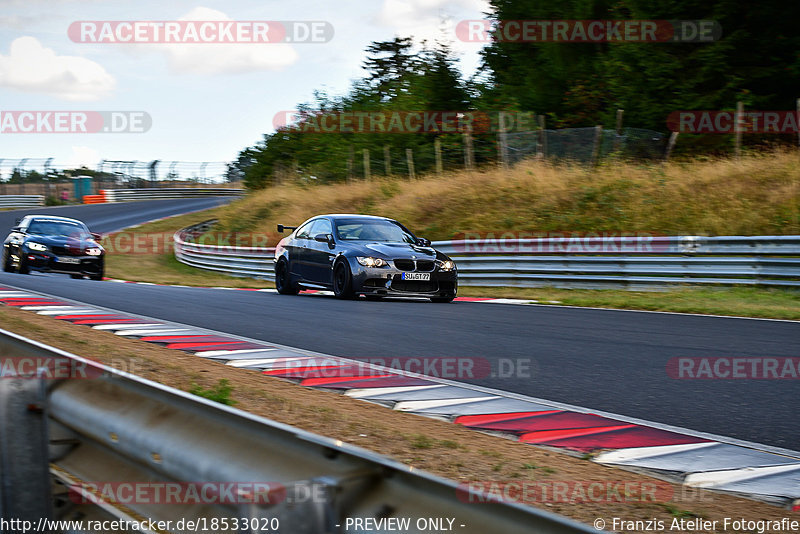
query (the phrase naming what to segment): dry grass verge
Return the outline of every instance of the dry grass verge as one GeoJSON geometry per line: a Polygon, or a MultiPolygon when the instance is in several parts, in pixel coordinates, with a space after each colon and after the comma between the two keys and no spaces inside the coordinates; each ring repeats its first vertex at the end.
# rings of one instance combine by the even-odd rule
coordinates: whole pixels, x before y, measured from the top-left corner
{"type": "MultiPolygon", "coordinates": [[[[4,328],[76,354],[119,366],[124,362],[127,369],[142,377],[187,391],[195,386],[210,389],[226,378],[233,389],[231,396],[239,409],[366,448],[410,465],[456,481],[546,482],[565,481],[575,483],[592,481],[645,483],[654,481],[646,476],[600,465],[569,455],[483,434],[449,423],[391,410],[332,393],[312,390],[251,371],[233,368],[185,353],[119,337],[112,334],[62,322],[18,309],[0,307],[0,323],[4,328]]],[[[599,517],[632,520],[660,519],[668,525],[673,519],[700,517],[721,522],[723,518],[776,519],[791,513],[766,504],[704,491],[687,490],[671,485],[671,497],[653,502],[533,502],[527,503],[588,523],[599,517]]]]}

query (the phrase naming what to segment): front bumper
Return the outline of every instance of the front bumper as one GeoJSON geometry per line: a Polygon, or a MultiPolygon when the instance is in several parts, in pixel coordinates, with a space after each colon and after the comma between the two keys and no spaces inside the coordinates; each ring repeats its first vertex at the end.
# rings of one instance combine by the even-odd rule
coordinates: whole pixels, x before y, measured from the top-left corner
{"type": "Polygon", "coordinates": [[[379,268],[365,267],[358,264],[352,268],[353,278],[353,288],[355,292],[366,295],[408,297],[440,297],[455,296],[457,292],[457,271],[441,271],[437,268],[430,273],[430,281],[406,281],[402,280],[403,271],[390,266],[379,268]]]}
{"type": "Polygon", "coordinates": [[[30,251],[25,254],[25,264],[29,269],[44,272],[71,274],[97,275],[103,273],[104,263],[104,258],[102,255],[98,256],[58,256],[54,254],[30,251]]]}

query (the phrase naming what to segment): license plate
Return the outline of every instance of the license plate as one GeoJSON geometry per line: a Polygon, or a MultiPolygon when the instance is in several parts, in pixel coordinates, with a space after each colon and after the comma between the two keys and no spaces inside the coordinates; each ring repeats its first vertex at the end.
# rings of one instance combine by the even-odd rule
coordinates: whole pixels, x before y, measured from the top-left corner
{"type": "Polygon", "coordinates": [[[430,273],[402,273],[402,280],[415,281],[430,281],[430,273]]]}
{"type": "Polygon", "coordinates": [[[73,264],[80,264],[81,259],[77,258],[65,257],[59,257],[55,259],[58,263],[73,264]]]}

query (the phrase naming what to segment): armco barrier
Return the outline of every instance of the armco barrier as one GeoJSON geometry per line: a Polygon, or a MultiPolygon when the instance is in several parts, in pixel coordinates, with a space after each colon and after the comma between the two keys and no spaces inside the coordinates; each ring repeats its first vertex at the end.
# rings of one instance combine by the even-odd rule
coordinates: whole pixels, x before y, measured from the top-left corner
{"type": "MultiPolygon", "coordinates": [[[[650,238],[626,237],[630,250],[626,255],[591,253],[577,254],[559,240],[512,240],[502,243],[507,253],[497,255],[498,246],[476,241],[434,241],[433,246],[454,258],[458,267],[459,283],[466,286],[483,286],[603,288],[661,288],[676,284],[773,286],[780,287],[800,287],[800,236],[725,236],[721,237],[674,236],[650,238]],[[546,254],[531,254],[535,250],[547,250],[546,254]]],[[[176,258],[187,265],[231,275],[274,280],[274,249],[245,247],[223,247],[193,243],[193,237],[209,229],[214,221],[208,221],[178,231],[173,238],[176,258]]],[[[595,238],[596,250],[612,250],[620,243],[620,238],[595,238]]],[[[587,249],[594,250],[591,241],[587,249]]]]}
{"type": "Polygon", "coordinates": [[[363,527],[348,525],[347,518],[406,518],[412,526],[402,532],[429,532],[416,521],[428,518],[454,518],[453,530],[467,534],[483,534],[487,532],[565,534],[595,531],[568,519],[533,508],[487,499],[467,487],[426,473],[374,453],[225,406],[115,370],[0,329],[0,360],[12,360],[3,370],[13,369],[13,360],[25,358],[38,362],[38,372],[25,375],[4,371],[0,389],[0,519],[40,522],[49,519],[172,521],[173,528],[156,528],[161,533],[200,530],[227,531],[232,521],[249,527],[232,529],[240,532],[273,531],[300,534],[331,534],[363,531],[363,527]],[[184,503],[170,499],[164,487],[170,483],[213,488],[184,503]],[[223,483],[239,483],[252,494],[212,492],[223,483]],[[275,489],[263,501],[252,497],[255,487],[275,489]],[[199,522],[205,528],[174,528],[182,520],[199,522]],[[67,369],[75,371],[55,379],[44,370],[67,369]],[[127,485],[125,493],[100,488],[127,485]],[[115,503],[114,496],[126,499],[115,503]]]}
{"type": "Polygon", "coordinates": [[[43,206],[44,204],[44,195],[0,195],[0,209],[5,208],[19,208],[43,206]]]}
{"type": "Polygon", "coordinates": [[[83,195],[83,204],[94,204],[105,203],[105,196],[102,194],[98,195],[83,195]]]}
{"type": "Polygon", "coordinates": [[[242,189],[216,188],[143,188],[141,189],[107,189],[101,191],[107,202],[123,202],[139,200],[148,200],[201,197],[216,196],[242,196],[246,192],[242,189]]]}

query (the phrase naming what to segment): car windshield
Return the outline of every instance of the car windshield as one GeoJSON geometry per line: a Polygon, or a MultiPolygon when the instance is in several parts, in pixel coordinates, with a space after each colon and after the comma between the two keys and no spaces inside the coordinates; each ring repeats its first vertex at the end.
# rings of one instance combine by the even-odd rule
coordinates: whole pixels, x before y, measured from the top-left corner
{"type": "Polygon", "coordinates": [[[336,221],[337,235],[337,239],[345,241],[367,241],[391,243],[407,243],[412,244],[416,243],[415,237],[409,232],[395,222],[384,220],[345,219],[336,221]]]}
{"type": "Polygon", "coordinates": [[[55,221],[33,220],[26,231],[30,234],[68,236],[66,237],[85,238],[89,236],[85,228],[78,224],[60,221],[55,221]]]}

